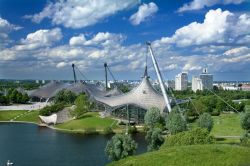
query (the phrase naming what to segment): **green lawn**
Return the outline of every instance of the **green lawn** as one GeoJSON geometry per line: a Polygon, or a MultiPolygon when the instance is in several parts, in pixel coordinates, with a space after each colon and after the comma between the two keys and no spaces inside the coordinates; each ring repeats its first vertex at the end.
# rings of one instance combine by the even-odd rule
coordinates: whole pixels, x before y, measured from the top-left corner
{"type": "MultiPolygon", "coordinates": [[[[213,116],[214,125],[212,129],[211,134],[215,136],[242,136],[243,132],[243,131],[240,124],[240,114],[232,113],[234,114],[220,114],[220,116],[213,116]]],[[[197,127],[197,123],[195,122],[188,125],[192,128],[195,127],[197,127]]]]}
{"type": "Polygon", "coordinates": [[[215,136],[241,136],[243,134],[243,130],[241,129],[240,120],[240,114],[222,114],[219,116],[215,116],[213,117],[214,123],[213,130],[212,128],[211,134],[215,136]]]}
{"type": "Polygon", "coordinates": [[[157,151],[143,154],[141,155],[131,157],[109,164],[109,166],[233,166],[240,165],[245,166],[250,165],[250,148],[237,146],[233,145],[221,145],[216,144],[212,145],[195,145],[187,146],[171,147],[157,151]]]}
{"type": "Polygon", "coordinates": [[[0,111],[0,121],[9,121],[15,117],[28,111],[24,110],[11,110],[9,111],[0,111]]]}
{"type": "Polygon", "coordinates": [[[20,121],[33,122],[37,123],[39,121],[38,117],[39,111],[33,111],[29,112],[26,110],[11,110],[7,111],[0,111],[0,121],[9,121],[18,116],[20,116],[13,121],[20,121]]]}
{"type": "Polygon", "coordinates": [[[32,112],[27,112],[25,115],[20,117],[16,119],[16,121],[20,121],[31,122],[38,123],[39,121],[39,116],[38,118],[39,112],[40,111],[30,111],[32,112]]]}
{"type": "Polygon", "coordinates": [[[61,124],[56,125],[56,127],[61,129],[76,130],[84,130],[92,128],[93,130],[93,128],[97,130],[102,130],[106,127],[108,127],[112,125],[114,123],[113,127],[116,127],[116,121],[110,118],[100,118],[98,113],[96,112],[87,112],[82,118],[74,120],[72,120],[68,122],[61,124]]]}

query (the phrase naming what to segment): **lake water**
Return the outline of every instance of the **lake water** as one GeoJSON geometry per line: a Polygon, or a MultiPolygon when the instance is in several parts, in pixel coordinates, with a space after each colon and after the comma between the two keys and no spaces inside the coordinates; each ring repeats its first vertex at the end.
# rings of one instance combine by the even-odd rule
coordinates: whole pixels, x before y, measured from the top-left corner
{"type": "MultiPolygon", "coordinates": [[[[74,134],[64,133],[53,130],[46,128],[39,127],[36,125],[31,124],[13,123],[0,123],[0,166],[5,166],[7,160],[11,160],[15,166],[102,166],[110,162],[105,155],[104,150],[107,142],[112,136],[96,135],[90,135],[74,134]]],[[[142,153],[146,151],[146,143],[143,134],[137,134],[133,136],[135,140],[138,144],[137,154],[142,153]]]]}

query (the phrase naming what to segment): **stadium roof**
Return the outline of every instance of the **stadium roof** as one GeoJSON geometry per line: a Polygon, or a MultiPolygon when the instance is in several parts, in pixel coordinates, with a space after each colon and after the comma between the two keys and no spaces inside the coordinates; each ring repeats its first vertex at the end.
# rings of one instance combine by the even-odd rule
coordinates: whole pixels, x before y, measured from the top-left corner
{"type": "Polygon", "coordinates": [[[94,96],[95,100],[101,103],[108,105],[108,106],[117,108],[126,105],[134,105],[138,106],[147,110],[153,107],[156,107],[160,109],[160,110],[164,110],[166,105],[163,96],[153,88],[149,80],[149,78],[147,72],[147,68],[146,66],[144,76],[140,84],[129,92],[125,94],[115,96],[111,97],[104,97],[94,96]]]}
{"type": "Polygon", "coordinates": [[[70,84],[62,82],[53,81],[41,87],[40,88],[29,92],[29,96],[32,97],[43,98],[47,99],[49,98],[53,98],[59,91],[64,89],[69,90],[77,94],[81,93],[83,92],[88,94],[92,97],[93,96],[98,96],[102,97],[106,96],[106,97],[110,96],[119,95],[123,93],[118,89],[115,87],[116,88],[109,90],[111,91],[106,91],[104,87],[102,87],[99,85],[91,84],[87,83],[83,83],[79,82],[74,84],[70,84]]]}

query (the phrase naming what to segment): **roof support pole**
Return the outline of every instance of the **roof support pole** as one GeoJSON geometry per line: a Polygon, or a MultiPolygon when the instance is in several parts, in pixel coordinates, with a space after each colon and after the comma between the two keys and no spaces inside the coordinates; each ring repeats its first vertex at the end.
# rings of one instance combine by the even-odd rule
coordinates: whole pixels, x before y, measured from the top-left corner
{"type": "Polygon", "coordinates": [[[166,91],[162,80],[162,76],[161,74],[156,60],[152,49],[151,47],[151,43],[150,42],[146,42],[147,45],[152,59],[154,66],[158,79],[162,93],[168,110],[168,112],[172,112],[171,111],[170,101],[166,93],[166,91]]]}
{"type": "Polygon", "coordinates": [[[108,90],[108,86],[107,77],[107,63],[105,61],[104,65],[105,71],[105,82],[106,92],[108,90]]]}
{"type": "Polygon", "coordinates": [[[72,65],[74,78],[74,83],[76,83],[76,78],[75,69],[75,65],[73,63],[72,65]]]}

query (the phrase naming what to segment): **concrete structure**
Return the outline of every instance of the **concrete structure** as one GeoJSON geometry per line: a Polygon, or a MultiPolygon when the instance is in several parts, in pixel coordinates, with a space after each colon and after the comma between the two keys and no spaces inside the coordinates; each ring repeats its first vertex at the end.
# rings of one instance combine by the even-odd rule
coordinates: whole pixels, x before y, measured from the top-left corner
{"type": "Polygon", "coordinates": [[[202,74],[200,74],[200,78],[202,82],[202,87],[203,91],[205,89],[209,89],[209,90],[213,89],[213,75],[209,73],[208,72],[207,68],[204,68],[202,74]]]}
{"type": "Polygon", "coordinates": [[[188,74],[184,72],[183,72],[179,74],[175,77],[175,90],[186,90],[188,85],[188,74]]]}
{"type": "Polygon", "coordinates": [[[193,76],[192,81],[192,89],[195,93],[197,90],[203,90],[202,81],[199,77],[195,76],[193,76]]]}

